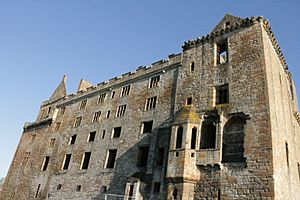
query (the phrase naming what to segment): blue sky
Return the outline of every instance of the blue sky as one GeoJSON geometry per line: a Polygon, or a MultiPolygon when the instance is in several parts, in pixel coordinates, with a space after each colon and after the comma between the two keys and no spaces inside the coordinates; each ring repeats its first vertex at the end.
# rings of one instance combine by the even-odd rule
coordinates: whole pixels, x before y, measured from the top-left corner
{"type": "Polygon", "coordinates": [[[236,1],[232,0],[222,1],[203,1],[195,0],[183,1],[177,0],[153,1],[129,0],[109,0],[105,1],[95,0],[75,0],[21,1],[1,0],[0,5],[0,80],[1,88],[0,109],[2,113],[0,116],[1,126],[0,155],[0,178],[6,174],[22,133],[22,128],[25,122],[35,120],[41,102],[48,99],[62,78],[64,74],[68,75],[68,93],[76,92],[80,79],[84,78],[95,84],[132,70],[141,65],[148,65],[156,61],[167,58],[169,54],[181,52],[181,47],[184,41],[208,34],[227,12],[243,17],[263,15],[270,20],[272,28],[279,42],[300,93],[300,58],[300,41],[299,37],[300,1],[294,0],[281,1],[277,0],[263,1],[236,1]]]}

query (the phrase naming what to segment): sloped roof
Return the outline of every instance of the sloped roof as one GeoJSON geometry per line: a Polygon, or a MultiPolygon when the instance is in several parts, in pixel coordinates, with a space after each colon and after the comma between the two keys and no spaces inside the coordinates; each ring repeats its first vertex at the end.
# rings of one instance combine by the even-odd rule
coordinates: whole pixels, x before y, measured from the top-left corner
{"type": "Polygon", "coordinates": [[[175,117],[174,124],[192,123],[199,123],[200,121],[199,115],[196,112],[195,108],[191,105],[187,105],[178,111],[175,117]]]}
{"type": "Polygon", "coordinates": [[[59,99],[63,97],[67,96],[66,83],[67,77],[68,76],[64,75],[62,80],[60,84],[58,86],[54,92],[51,96],[49,100],[51,101],[54,100],[59,99]]]}

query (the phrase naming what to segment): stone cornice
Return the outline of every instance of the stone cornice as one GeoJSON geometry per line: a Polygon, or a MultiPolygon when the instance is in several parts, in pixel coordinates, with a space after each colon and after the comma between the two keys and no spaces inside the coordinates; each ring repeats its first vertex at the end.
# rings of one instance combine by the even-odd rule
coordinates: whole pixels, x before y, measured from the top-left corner
{"type": "Polygon", "coordinates": [[[45,126],[52,125],[50,124],[54,121],[53,120],[52,118],[48,118],[48,119],[43,120],[37,123],[36,122],[32,123],[26,123],[23,128],[24,129],[24,133],[27,132],[42,128],[47,127],[45,126]]]}

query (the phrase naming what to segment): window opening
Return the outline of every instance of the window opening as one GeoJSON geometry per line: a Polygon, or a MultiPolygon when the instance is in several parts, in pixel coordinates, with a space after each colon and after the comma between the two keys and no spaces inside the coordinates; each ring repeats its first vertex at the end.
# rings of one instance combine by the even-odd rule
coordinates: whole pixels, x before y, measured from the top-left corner
{"type": "Polygon", "coordinates": [[[146,110],[156,109],[154,108],[156,108],[156,104],[157,98],[155,95],[155,97],[147,98],[146,103],[146,110]]]}
{"type": "Polygon", "coordinates": [[[98,104],[104,103],[106,95],[106,93],[102,93],[101,95],[100,93],[97,103],[98,104]]]}
{"type": "Polygon", "coordinates": [[[289,168],[289,149],[288,144],[289,143],[285,142],[286,156],[287,165],[289,168]]]}
{"type": "Polygon", "coordinates": [[[76,192],[82,191],[81,190],[81,185],[77,185],[76,188],[76,192]]]}
{"type": "Polygon", "coordinates": [[[31,143],[33,143],[36,137],[36,134],[33,134],[31,138],[30,144],[31,143]]]}
{"type": "Polygon", "coordinates": [[[116,117],[120,117],[124,116],[126,109],[126,105],[121,105],[120,107],[119,105],[116,115],[116,117]]]}
{"type": "Polygon", "coordinates": [[[104,139],[105,137],[106,130],[104,130],[103,129],[101,138],[104,139]]]}
{"type": "Polygon", "coordinates": [[[113,130],[113,137],[111,138],[119,138],[121,135],[121,127],[115,127],[113,130]]]}
{"type": "Polygon", "coordinates": [[[94,113],[93,122],[92,120],[93,123],[98,122],[99,122],[100,117],[101,115],[101,111],[96,112],[94,113]]]}
{"type": "Polygon", "coordinates": [[[106,193],[107,191],[107,186],[102,186],[101,191],[102,193],[106,193]]]}
{"type": "Polygon", "coordinates": [[[81,102],[79,110],[80,109],[81,110],[85,108],[87,103],[87,99],[86,99],[82,101],[81,102]]]}
{"type": "Polygon", "coordinates": [[[89,133],[88,142],[93,142],[95,140],[96,132],[97,131],[94,131],[89,133]]]}
{"type": "Polygon", "coordinates": [[[204,121],[202,125],[201,132],[200,145],[200,149],[211,149],[216,148],[216,126],[214,121],[204,121]]]}
{"type": "Polygon", "coordinates": [[[53,147],[55,144],[56,139],[54,138],[53,137],[50,141],[49,146],[53,147]]]}
{"type": "Polygon", "coordinates": [[[62,170],[67,170],[69,167],[70,162],[71,158],[71,154],[66,154],[64,160],[62,170]]]}
{"type": "Polygon", "coordinates": [[[161,183],[160,182],[156,182],[154,183],[153,192],[155,194],[159,194],[160,190],[161,183]]]}
{"type": "Polygon", "coordinates": [[[149,88],[159,87],[158,86],[160,80],[160,76],[154,76],[156,77],[152,77],[150,80],[150,83],[149,88]]]}
{"type": "Polygon", "coordinates": [[[133,195],[134,188],[134,184],[130,184],[132,185],[129,185],[129,191],[128,194],[130,200],[133,195]]]}
{"type": "Polygon", "coordinates": [[[182,148],[182,142],[183,132],[183,128],[181,125],[180,128],[179,126],[177,130],[176,141],[176,149],[178,149],[182,148]]]}
{"type": "Polygon", "coordinates": [[[190,65],[190,71],[193,72],[195,67],[194,64],[195,66],[194,62],[191,62],[190,65]]]}
{"type": "Polygon", "coordinates": [[[161,166],[163,164],[164,156],[164,148],[158,148],[157,153],[157,157],[156,164],[157,166],[161,166]]]}
{"type": "Polygon", "coordinates": [[[153,121],[145,121],[147,122],[143,122],[143,131],[142,132],[143,134],[152,132],[153,121]]]}
{"type": "Polygon", "coordinates": [[[190,98],[187,98],[186,103],[186,105],[192,105],[192,97],[188,97],[190,98]]]}
{"type": "Polygon", "coordinates": [[[115,91],[112,91],[111,98],[114,99],[115,95],[115,91]]]}
{"type": "Polygon", "coordinates": [[[75,144],[76,138],[77,138],[77,134],[73,134],[75,135],[72,135],[69,141],[69,145],[71,145],[75,144]]]}
{"type": "Polygon", "coordinates": [[[216,95],[217,93],[216,98],[217,98],[216,100],[216,104],[222,104],[229,103],[229,93],[228,84],[223,84],[225,85],[217,86],[216,89],[216,95]]]}
{"type": "Polygon", "coordinates": [[[38,184],[37,190],[36,191],[34,199],[35,198],[39,197],[38,196],[41,184],[38,184]]]}
{"type": "Polygon", "coordinates": [[[196,145],[197,133],[197,129],[195,126],[192,130],[191,145],[191,149],[196,149],[196,145]]]}
{"type": "Polygon", "coordinates": [[[46,171],[49,163],[50,157],[51,156],[45,156],[42,166],[41,170],[44,171],[46,171]]]}
{"type": "Polygon", "coordinates": [[[107,113],[106,118],[109,118],[110,116],[110,110],[108,110],[107,113]]]}
{"type": "Polygon", "coordinates": [[[60,127],[61,123],[62,122],[59,122],[55,124],[55,126],[54,131],[58,131],[60,127]]]}
{"type": "Polygon", "coordinates": [[[140,167],[146,167],[147,165],[148,158],[149,148],[150,147],[146,146],[144,147],[140,147],[139,150],[138,155],[138,159],[137,166],[140,167]]]}
{"type": "Polygon", "coordinates": [[[129,95],[131,86],[130,85],[126,85],[128,86],[125,86],[122,88],[121,97],[126,96],[128,96],[129,95]]]}
{"type": "Polygon", "coordinates": [[[114,166],[116,158],[117,153],[117,149],[110,149],[112,150],[108,150],[107,162],[106,163],[106,168],[114,168],[114,166]]]}
{"type": "Polygon", "coordinates": [[[86,152],[83,154],[83,158],[82,161],[83,159],[81,169],[88,169],[90,159],[91,155],[91,152],[86,152]]]}
{"type": "Polygon", "coordinates": [[[78,117],[75,119],[74,128],[75,128],[79,127],[81,123],[82,119],[82,117],[78,117]]]}
{"type": "Polygon", "coordinates": [[[227,62],[228,62],[228,49],[227,40],[225,41],[223,41],[217,44],[217,64],[223,64],[227,62]]]}
{"type": "Polygon", "coordinates": [[[57,187],[58,192],[60,189],[61,191],[62,185],[62,184],[58,184],[57,187]]]}

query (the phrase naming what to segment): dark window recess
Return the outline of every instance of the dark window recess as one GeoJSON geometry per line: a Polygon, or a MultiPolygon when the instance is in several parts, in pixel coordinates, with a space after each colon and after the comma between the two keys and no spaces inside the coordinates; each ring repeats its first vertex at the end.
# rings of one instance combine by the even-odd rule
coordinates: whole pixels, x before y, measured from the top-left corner
{"type": "Polygon", "coordinates": [[[50,157],[51,156],[46,156],[44,159],[42,167],[42,171],[46,171],[49,163],[50,157]]]}
{"type": "Polygon", "coordinates": [[[197,133],[197,129],[195,126],[192,130],[191,145],[191,149],[196,149],[196,145],[197,133]]]}
{"type": "Polygon", "coordinates": [[[228,84],[223,84],[225,85],[217,86],[216,89],[216,104],[222,104],[229,103],[229,93],[228,84]]]}
{"type": "Polygon", "coordinates": [[[160,190],[161,183],[159,182],[155,182],[153,188],[153,193],[155,194],[159,194],[160,190]]]}
{"type": "Polygon", "coordinates": [[[82,191],[81,190],[81,185],[77,185],[76,188],[76,192],[82,191]]]}
{"type": "Polygon", "coordinates": [[[33,134],[31,138],[30,144],[31,143],[33,143],[36,137],[36,134],[33,134]]]}
{"type": "Polygon", "coordinates": [[[218,189],[218,200],[221,200],[221,189],[218,189]]]}
{"type": "Polygon", "coordinates": [[[157,166],[161,166],[163,164],[164,156],[164,148],[158,148],[157,152],[156,163],[157,166]]]}
{"type": "Polygon", "coordinates": [[[177,200],[178,195],[178,191],[177,188],[174,188],[172,194],[174,200],[177,200]]]}
{"type": "Polygon", "coordinates": [[[89,135],[88,142],[92,142],[95,141],[96,131],[92,132],[90,132],[89,135]]]}
{"type": "Polygon", "coordinates": [[[78,117],[75,119],[74,126],[75,128],[80,126],[82,119],[82,117],[78,117]]]}
{"type": "Polygon", "coordinates": [[[128,96],[129,95],[131,86],[130,85],[126,85],[128,86],[125,86],[122,88],[121,97],[126,96],[128,96]]]}
{"type": "Polygon", "coordinates": [[[139,150],[138,155],[138,159],[137,166],[140,167],[146,167],[147,165],[148,158],[149,148],[148,146],[143,146],[145,147],[140,147],[139,150]]]}
{"type": "Polygon", "coordinates": [[[121,127],[115,127],[113,130],[113,138],[117,138],[121,136],[121,127]]]}
{"type": "Polygon", "coordinates": [[[116,158],[117,153],[117,149],[113,149],[108,151],[108,155],[107,159],[106,168],[114,168],[114,166],[116,158]]]}
{"type": "Polygon", "coordinates": [[[300,164],[298,162],[297,164],[298,170],[298,174],[299,180],[300,182],[300,164]]]}
{"type": "Polygon", "coordinates": [[[83,160],[81,169],[88,169],[90,159],[91,155],[91,152],[85,152],[83,156],[83,160]]]}
{"type": "Polygon", "coordinates": [[[289,168],[289,149],[288,144],[286,141],[285,143],[286,157],[287,165],[289,168]]]}
{"type": "Polygon", "coordinates": [[[132,184],[130,185],[129,186],[129,190],[128,195],[130,198],[130,200],[133,195],[134,187],[134,185],[132,184]]]}
{"type": "Polygon", "coordinates": [[[70,140],[69,145],[75,144],[76,138],[77,138],[77,134],[75,134],[71,136],[70,140]]]}
{"type": "Polygon", "coordinates": [[[105,137],[106,130],[104,130],[103,129],[101,138],[104,139],[105,137]]]}
{"type": "Polygon", "coordinates": [[[100,94],[98,99],[97,104],[104,103],[106,95],[106,93],[102,93],[104,94],[100,94]]]}
{"type": "Polygon", "coordinates": [[[191,62],[190,65],[190,71],[193,72],[195,67],[195,66],[194,62],[191,62]]]}
{"type": "Polygon", "coordinates": [[[225,125],[223,131],[223,143],[222,158],[222,162],[224,163],[245,162],[244,153],[244,126],[246,122],[245,118],[239,117],[232,117],[225,125]]]}
{"type": "Polygon", "coordinates": [[[101,192],[104,193],[108,192],[107,191],[107,186],[102,186],[101,188],[101,192]]]}
{"type": "Polygon", "coordinates": [[[40,188],[41,184],[38,184],[38,185],[34,198],[38,198],[40,188]]]}
{"type": "Polygon", "coordinates": [[[61,123],[59,122],[60,123],[56,123],[55,126],[54,131],[58,131],[60,127],[61,123]]]}
{"type": "Polygon", "coordinates": [[[126,105],[121,105],[123,106],[119,106],[116,114],[116,117],[121,117],[125,115],[126,107],[126,105]]]}
{"type": "Polygon", "coordinates": [[[81,102],[79,110],[80,109],[81,110],[85,108],[87,103],[87,99],[86,99],[82,101],[81,102]]]}
{"type": "Polygon", "coordinates": [[[110,116],[110,110],[108,110],[107,113],[106,118],[109,118],[110,116]]]}
{"type": "Polygon", "coordinates": [[[187,98],[186,103],[186,105],[192,105],[192,97],[188,97],[190,98],[187,98]]]}
{"type": "Polygon", "coordinates": [[[155,76],[157,77],[153,77],[150,79],[150,83],[149,88],[153,88],[158,86],[160,80],[160,76],[155,76]]]}
{"type": "Polygon", "coordinates": [[[222,64],[228,62],[228,49],[227,40],[223,41],[217,44],[217,64],[222,64]]]}
{"type": "Polygon", "coordinates": [[[61,190],[62,186],[62,184],[58,184],[57,186],[57,190],[61,190]]]}
{"type": "Polygon", "coordinates": [[[178,126],[176,137],[176,149],[178,149],[182,148],[182,144],[183,132],[183,128],[181,125],[179,128],[178,126]]]}
{"type": "Polygon", "coordinates": [[[63,168],[61,169],[66,170],[70,167],[69,166],[71,158],[71,154],[66,154],[65,157],[63,167],[63,168]]]}
{"type": "Polygon", "coordinates": [[[146,102],[146,106],[145,110],[149,110],[157,108],[156,107],[157,97],[155,96],[156,97],[147,98],[146,102]]]}
{"type": "Polygon", "coordinates": [[[111,96],[112,100],[115,96],[115,91],[112,91],[111,96]]]}
{"type": "Polygon", "coordinates": [[[211,149],[216,148],[216,129],[215,122],[211,121],[204,121],[202,125],[201,132],[200,145],[200,149],[211,149]]]}
{"type": "Polygon", "coordinates": [[[59,110],[58,116],[60,116],[64,115],[66,108],[67,107],[61,107],[59,110]]]}
{"type": "Polygon", "coordinates": [[[153,121],[146,121],[148,122],[143,122],[143,132],[141,133],[150,133],[152,131],[153,121]]]}
{"type": "Polygon", "coordinates": [[[53,147],[55,144],[56,139],[54,138],[53,137],[50,141],[49,146],[53,147]]]}
{"type": "Polygon", "coordinates": [[[229,25],[231,24],[230,21],[226,21],[228,22],[225,22],[225,27],[231,26],[229,25]]]}
{"type": "Polygon", "coordinates": [[[95,123],[95,122],[99,122],[100,117],[101,115],[101,111],[97,111],[99,112],[95,112],[94,115],[92,122],[95,123]]]}
{"type": "Polygon", "coordinates": [[[292,100],[294,100],[294,96],[293,87],[292,81],[290,79],[290,91],[292,100]]]}

